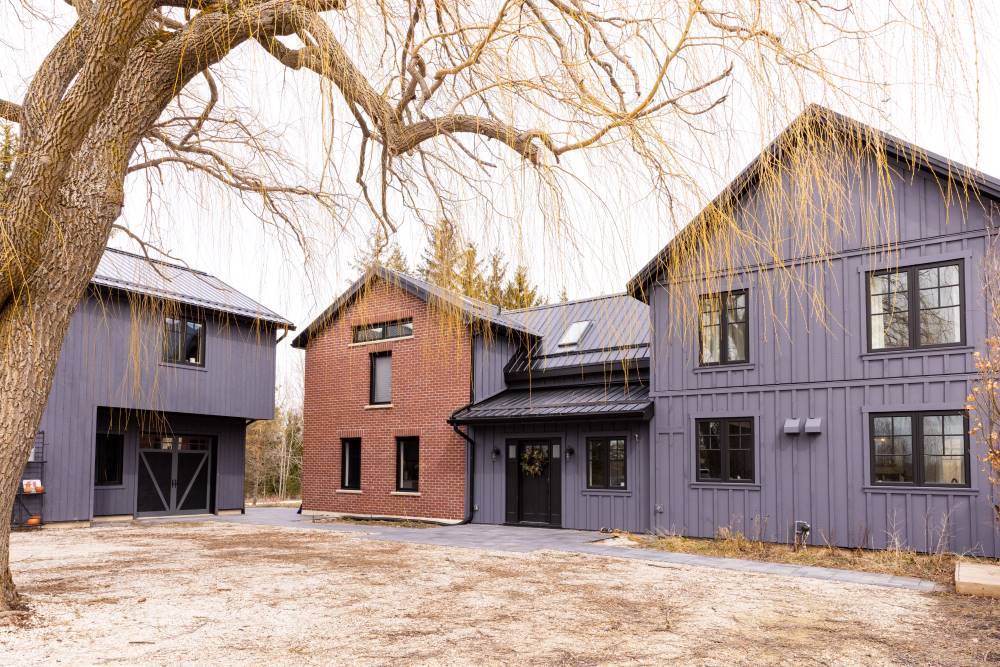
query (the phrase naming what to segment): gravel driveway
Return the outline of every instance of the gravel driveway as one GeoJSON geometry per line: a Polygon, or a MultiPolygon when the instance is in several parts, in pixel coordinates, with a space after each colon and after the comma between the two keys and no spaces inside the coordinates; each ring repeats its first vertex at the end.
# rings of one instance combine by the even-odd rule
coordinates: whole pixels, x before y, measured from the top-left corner
{"type": "Polygon", "coordinates": [[[12,571],[32,611],[0,628],[0,664],[84,663],[349,664],[626,664],[681,663],[711,665],[752,664],[982,664],[1000,660],[1000,607],[995,602],[956,596],[588,555],[546,552],[519,554],[382,541],[360,534],[209,522],[135,523],[130,525],[14,534],[12,571]]]}

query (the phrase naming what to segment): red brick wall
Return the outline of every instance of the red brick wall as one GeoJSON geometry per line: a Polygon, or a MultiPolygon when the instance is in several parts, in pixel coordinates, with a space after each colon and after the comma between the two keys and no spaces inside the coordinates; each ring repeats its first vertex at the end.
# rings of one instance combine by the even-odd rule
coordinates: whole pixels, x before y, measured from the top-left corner
{"type": "Polygon", "coordinates": [[[471,400],[471,335],[461,321],[399,288],[378,279],[330,326],[314,337],[307,347],[305,365],[303,506],[305,510],[449,519],[462,519],[465,511],[465,441],[445,422],[450,415],[471,400]],[[419,496],[395,495],[396,436],[419,436],[419,496]],[[370,353],[385,350],[392,350],[392,407],[368,409],[369,395],[370,353]],[[389,321],[410,317],[414,324],[413,338],[351,346],[353,325],[389,321]],[[339,493],[341,476],[341,437],[361,437],[361,493],[339,493]]]}

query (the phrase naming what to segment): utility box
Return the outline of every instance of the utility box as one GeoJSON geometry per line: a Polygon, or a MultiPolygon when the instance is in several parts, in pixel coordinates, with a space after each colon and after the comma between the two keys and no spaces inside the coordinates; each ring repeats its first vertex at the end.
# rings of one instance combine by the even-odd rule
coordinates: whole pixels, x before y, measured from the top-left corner
{"type": "Polygon", "coordinates": [[[785,421],[783,430],[786,435],[798,435],[802,432],[803,424],[803,420],[800,418],[787,418],[785,421]]]}
{"type": "Polygon", "coordinates": [[[817,417],[806,418],[805,425],[805,433],[814,435],[822,432],[822,419],[817,417]]]}

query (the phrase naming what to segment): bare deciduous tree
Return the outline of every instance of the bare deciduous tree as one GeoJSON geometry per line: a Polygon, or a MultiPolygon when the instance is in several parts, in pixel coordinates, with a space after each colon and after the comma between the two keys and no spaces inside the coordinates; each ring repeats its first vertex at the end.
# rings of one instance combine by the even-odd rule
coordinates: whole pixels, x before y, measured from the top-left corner
{"type": "MultiPolygon", "coordinates": [[[[491,0],[482,2],[403,0],[349,3],[342,0],[66,0],[75,12],[70,25],[28,81],[22,100],[0,100],[0,117],[18,126],[18,150],[0,202],[0,514],[10,513],[18,478],[43,411],[69,320],[122,210],[126,177],[179,169],[198,173],[259,204],[262,218],[305,242],[297,206],[306,201],[341,221],[360,200],[388,233],[404,210],[436,220],[458,201],[488,196],[490,183],[533,182],[531,198],[550,221],[562,218],[561,188],[590,166],[575,153],[595,150],[602,158],[592,169],[640,169],[668,213],[678,190],[698,188],[687,150],[721,127],[734,76],[759,89],[766,104],[785,104],[814,90],[823,99],[878,100],[883,93],[863,71],[867,52],[888,25],[904,25],[934,41],[928,49],[944,60],[953,12],[947,0],[914,0],[914,7],[893,8],[870,21],[850,1],[832,4],[815,0],[668,0],[600,6],[577,0],[491,0]],[[294,163],[246,113],[221,113],[219,89],[247,84],[226,62],[251,66],[255,50],[287,71],[320,78],[327,96],[331,128],[353,146],[358,163],[342,173],[333,163],[319,179],[288,177],[294,163]],[[840,43],[852,55],[832,51],[840,43]]],[[[17,602],[9,567],[9,526],[0,520],[0,608],[17,602]]],[[[27,21],[41,20],[42,10],[20,0],[27,21]]]]}

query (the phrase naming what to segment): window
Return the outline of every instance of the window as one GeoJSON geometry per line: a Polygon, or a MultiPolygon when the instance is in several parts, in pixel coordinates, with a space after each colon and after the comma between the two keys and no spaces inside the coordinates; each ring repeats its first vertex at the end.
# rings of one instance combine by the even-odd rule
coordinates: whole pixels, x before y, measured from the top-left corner
{"type": "Polygon", "coordinates": [[[746,290],[700,296],[699,303],[700,365],[708,365],[748,362],[748,323],[747,294],[746,290]]]}
{"type": "Polygon", "coordinates": [[[964,338],[963,323],[963,308],[962,261],[944,264],[916,266],[870,273],[868,277],[869,317],[869,350],[914,349],[923,347],[962,344],[964,338]]]}
{"type": "Polygon", "coordinates": [[[578,321],[572,323],[566,330],[556,346],[561,347],[573,347],[578,345],[589,327],[591,321],[578,321]]]}
{"type": "Polygon", "coordinates": [[[698,462],[697,481],[750,483],[754,481],[754,452],[753,421],[749,418],[701,420],[696,421],[697,458],[698,462]]]}
{"type": "Polygon", "coordinates": [[[98,433],[96,437],[95,466],[95,486],[115,486],[123,484],[124,435],[117,433],[98,433]]]}
{"type": "Polygon", "coordinates": [[[166,317],[164,327],[165,332],[163,361],[170,363],[204,366],[204,322],[184,317],[166,317]]]}
{"type": "Polygon", "coordinates": [[[402,437],[397,439],[397,461],[396,490],[404,492],[418,492],[419,464],[419,439],[415,437],[402,437]]]}
{"type": "Polygon", "coordinates": [[[370,374],[370,394],[369,401],[370,405],[384,405],[391,404],[392,394],[392,361],[391,352],[371,353],[370,358],[371,369],[370,374]]]}
{"type": "Polygon", "coordinates": [[[341,470],[342,468],[341,483],[341,488],[348,490],[360,490],[361,486],[361,440],[357,438],[346,438],[341,441],[342,447],[341,470]]]}
{"type": "Polygon", "coordinates": [[[600,438],[588,438],[586,442],[587,456],[587,487],[593,489],[626,489],[626,437],[602,437],[600,438]]]}
{"type": "Polygon", "coordinates": [[[411,319],[404,319],[395,321],[364,325],[354,326],[352,333],[352,341],[355,343],[364,343],[383,340],[413,336],[413,325],[411,319]]]}
{"type": "Polygon", "coordinates": [[[874,484],[928,486],[967,486],[969,477],[969,450],[967,418],[965,412],[935,413],[918,412],[897,414],[876,414],[871,417],[872,480],[874,484]]]}

